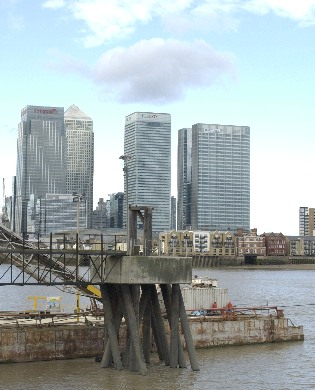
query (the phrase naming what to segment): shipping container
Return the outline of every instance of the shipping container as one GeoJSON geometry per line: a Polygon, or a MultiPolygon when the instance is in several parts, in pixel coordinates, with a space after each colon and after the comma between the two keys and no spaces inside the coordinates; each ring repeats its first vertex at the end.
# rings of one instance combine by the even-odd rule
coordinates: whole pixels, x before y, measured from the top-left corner
{"type": "Polygon", "coordinates": [[[185,287],[181,289],[186,311],[191,311],[205,309],[203,310],[211,309],[214,302],[216,302],[218,308],[226,307],[230,300],[228,296],[228,292],[227,288],[222,288],[192,287],[185,287]]]}

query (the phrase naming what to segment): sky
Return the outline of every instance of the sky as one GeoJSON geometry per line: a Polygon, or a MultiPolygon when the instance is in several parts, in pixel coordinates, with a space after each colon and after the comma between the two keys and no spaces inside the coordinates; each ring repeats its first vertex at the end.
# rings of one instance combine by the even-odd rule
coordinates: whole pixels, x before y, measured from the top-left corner
{"type": "Polygon", "coordinates": [[[315,182],[312,178],[312,168],[314,164],[315,38],[315,0],[156,0],[32,0],[0,0],[0,34],[1,126],[0,177],[5,179],[5,195],[12,195],[11,184],[16,168],[16,149],[17,129],[22,108],[28,105],[62,106],[66,109],[74,103],[94,121],[95,149],[94,204],[101,197],[108,199],[108,194],[123,191],[123,162],[118,158],[123,154],[124,124],[126,116],[137,111],[162,112],[170,113],[172,120],[172,195],[177,196],[176,179],[177,140],[178,130],[199,123],[251,126],[251,228],[257,228],[259,234],[272,231],[290,235],[299,235],[298,216],[300,206],[315,207],[314,193],[315,182]]]}

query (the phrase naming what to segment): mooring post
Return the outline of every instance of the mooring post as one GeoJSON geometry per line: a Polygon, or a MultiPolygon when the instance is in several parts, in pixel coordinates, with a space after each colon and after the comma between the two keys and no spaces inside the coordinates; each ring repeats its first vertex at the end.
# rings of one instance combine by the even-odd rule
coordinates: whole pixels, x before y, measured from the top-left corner
{"type": "Polygon", "coordinates": [[[199,367],[197,359],[194,345],[189,325],[183,300],[182,294],[180,290],[179,291],[179,312],[181,324],[184,335],[185,340],[188,353],[191,365],[192,370],[195,371],[199,371],[199,367]]]}
{"type": "Polygon", "coordinates": [[[110,343],[110,347],[111,349],[114,362],[114,365],[117,370],[122,370],[122,365],[119,348],[117,336],[115,326],[113,319],[112,308],[109,289],[107,284],[101,284],[100,287],[101,290],[104,309],[104,318],[108,334],[108,343],[110,343]]]}
{"type": "MultiPolygon", "coordinates": [[[[172,314],[171,305],[171,297],[170,299],[171,291],[171,286],[166,284],[162,284],[160,285],[166,310],[167,314],[167,316],[170,328],[170,330],[172,326],[171,321],[171,312],[172,314]]],[[[187,368],[186,360],[185,359],[183,348],[181,343],[180,336],[178,339],[178,363],[180,368],[187,368]]]]}

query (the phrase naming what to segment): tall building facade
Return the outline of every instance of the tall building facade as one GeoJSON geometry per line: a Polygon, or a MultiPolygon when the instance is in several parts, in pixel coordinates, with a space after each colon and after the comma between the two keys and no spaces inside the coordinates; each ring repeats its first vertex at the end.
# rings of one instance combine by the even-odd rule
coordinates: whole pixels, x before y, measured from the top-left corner
{"type": "Polygon", "coordinates": [[[93,229],[101,230],[100,231],[100,233],[103,233],[104,229],[108,227],[108,214],[106,204],[106,202],[104,202],[104,198],[99,198],[99,200],[97,204],[95,209],[93,211],[93,229]]]}
{"type": "Polygon", "coordinates": [[[315,212],[314,214],[315,208],[301,207],[299,209],[299,235],[302,236],[314,236],[315,228],[315,212]]]}
{"type": "Polygon", "coordinates": [[[191,184],[192,176],[191,171],[192,167],[191,163],[192,141],[192,128],[183,128],[178,131],[178,143],[177,166],[177,229],[179,230],[190,229],[191,225],[191,184]]]}
{"type": "Polygon", "coordinates": [[[123,228],[123,218],[124,212],[123,214],[124,204],[124,193],[122,192],[117,192],[119,193],[115,193],[108,195],[110,196],[109,203],[109,228],[123,228]]]}
{"type": "Polygon", "coordinates": [[[32,106],[30,105],[21,110],[21,121],[18,126],[17,155],[16,180],[16,209],[15,228],[18,233],[23,233],[27,232],[27,211],[30,195],[42,196],[48,193],[66,193],[66,155],[67,149],[64,125],[64,107],[54,107],[32,106]]]}
{"type": "Polygon", "coordinates": [[[92,229],[93,223],[93,189],[94,167],[94,143],[93,120],[79,109],[76,105],[71,105],[65,112],[64,117],[65,129],[67,141],[67,162],[66,185],[66,192],[69,194],[73,193],[84,194],[85,195],[87,211],[87,227],[92,229]]]}
{"type": "Polygon", "coordinates": [[[234,232],[239,228],[249,231],[250,225],[250,128],[246,126],[239,126],[198,123],[192,126],[192,140],[191,163],[192,167],[191,212],[191,224],[193,230],[218,230],[223,231],[230,230],[234,232]]]}
{"type": "Polygon", "coordinates": [[[87,224],[86,220],[87,216],[86,201],[74,201],[74,197],[70,194],[48,194],[38,197],[31,193],[28,205],[28,219],[27,232],[42,236],[51,233],[70,231],[75,231],[80,232],[81,229],[85,229],[87,224]]]}
{"type": "Polygon", "coordinates": [[[171,115],[164,113],[136,112],[125,118],[124,150],[125,164],[125,193],[128,200],[128,204],[133,205],[153,207],[152,230],[156,232],[170,229],[170,210],[171,188],[171,115]]]}

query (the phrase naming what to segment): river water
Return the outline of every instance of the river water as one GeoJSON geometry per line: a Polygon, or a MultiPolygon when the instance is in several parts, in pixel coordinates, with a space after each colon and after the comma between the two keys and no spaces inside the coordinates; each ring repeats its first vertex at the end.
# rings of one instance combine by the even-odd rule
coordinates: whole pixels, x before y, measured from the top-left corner
{"type": "MultiPolygon", "coordinates": [[[[10,364],[0,365],[0,390],[41,390],[71,390],[75,388],[91,390],[102,389],[146,390],[165,389],[172,390],[187,389],[191,390],[220,389],[252,389],[259,390],[274,389],[278,390],[315,389],[315,270],[284,269],[280,268],[266,269],[240,268],[234,269],[194,269],[194,274],[218,279],[219,287],[227,287],[232,301],[237,306],[273,305],[283,308],[286,316],[296,325],[304,325],[305,342],[280,343],[260,345],[222,347],[205,350],[196,350],[201,371],[194,372],[189,369],[171,369],[158,362],[155,354],[146,377],[127,371],[118,372],[112,369],[101,369],[99,364],[92,359],[10,364]]],[[[14,287],[0,287],[0,310],[19,310],[30,304],[27,299],[28,295],[46,295],[57,296],[61,295],[66,310],[75,308],[75,297],[62,293],[54,288],[14,287]]]]}

